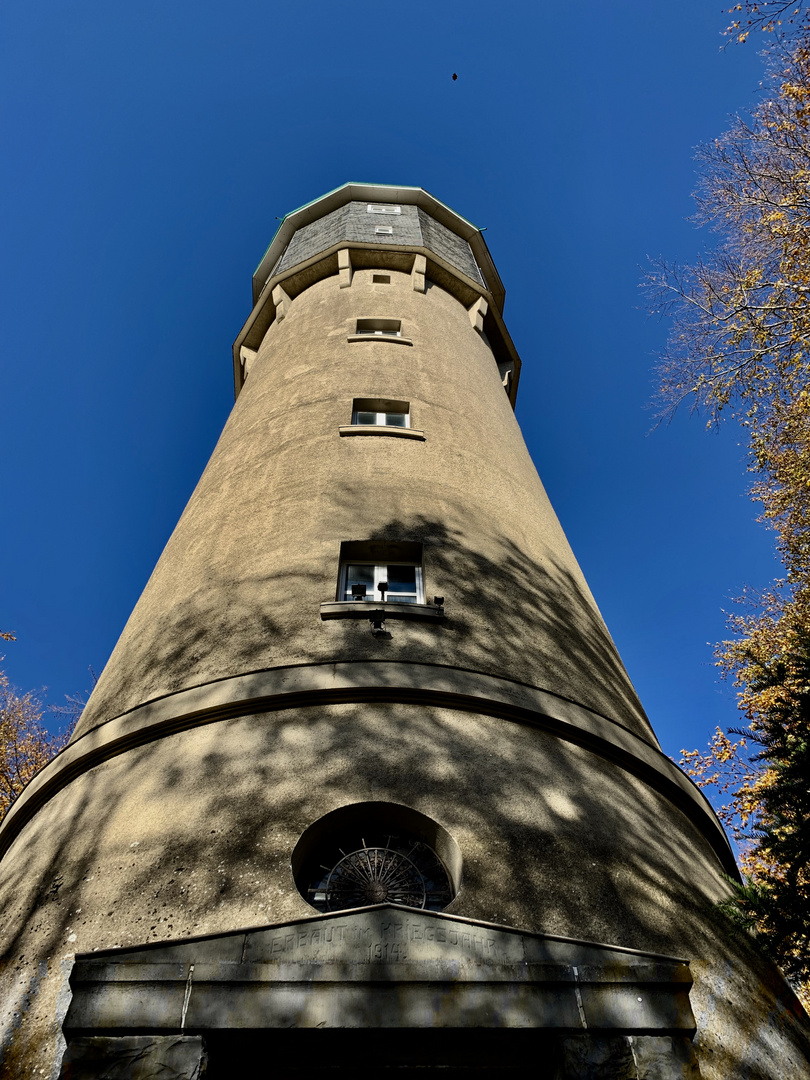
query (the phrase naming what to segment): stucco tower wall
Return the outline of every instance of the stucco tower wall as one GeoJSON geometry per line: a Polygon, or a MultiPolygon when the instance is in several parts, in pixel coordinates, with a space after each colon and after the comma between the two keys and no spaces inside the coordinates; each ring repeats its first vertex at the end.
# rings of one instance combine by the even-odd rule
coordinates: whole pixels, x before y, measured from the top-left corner
{"type": "Polygon", "coordinates": [[[49,1073],[58,1045],[58,1023],[69,1001],[66,979],[75,953],[279,923],[313,914],[293,880],[290,855],[303,831],[334,809],[371,800],[401,803],[427,815],[451,833],[463,854],[461,889],[447,911],[454,915],[690,958],[695,983],[691,1000],[699,1025],[704,1080],[727,1080],[744,1059],[754,1080],[800,1077],[805,1050],[787,989],[742,934],[732,938],[712,907],[727,891],[716,856],[700,829],[659,793],[609,760],[530,725],[423,704],[346,703],[237,716],[155,739],[95,766],[54,794],[11,845],[0,864],[0,953],[0,1021],[10,1041],[4,1079],[28,1075],[31,1061],[49,1073]]]}
{"type": "Polygon", "coordinates": [[[390,272],[390,284],[373,284],[373,270],[359,270],[348,288],[340,288],[337,275],[317,282],[290,302],[286,318],[271,325],[215,452],[120,639],[90,701],[77,735],[152,698],[235,674],[281,665],[376,659],[439,664],[509,677],[563,696],[615,720],[654,744],[652,731],[528,455],[491,352],[462,304],[437,285],[415,292],[410,274],[390,272]],[[341,540],[415,541],[423,544],[426,595],[446,597],[446,621],[390,623],[391,639],[376,640],[364,620],[321,621],[320,604],[335,600],[341,540]],[[351,422],[353,398],[401,399],[410,403],[411,426],[424,432],[424,440],[385,436],[342,438],[338,430],[351,422]],[[411,346],[394,339],[351,341],[358,318],[397,318],[411,346]]]}
{"type": "Polygon", "coordinates": [[[286,217],[254,277],[253,310],[234,347],[237,401],[214,453],[113,652],[69,746],[28,785],[0,827],[0,1028],[5,1054],[0,1076],[55,1075],[74,954],[307,918],[312,894],[292,866],[295,846],[335,814],[389,812],[425,816],[458,847],[459,877],[447,911],[454,916],[685,957],[691,961],[703,1080],[777,1080],[801,1074],[810,1054],[802,1013],[785,982],[715,910],[735,865],[721,828],[702,795],[662,753],[528,454],[512,411],[519,360],[502,322],[503,288],[478,230],[421,190],[348,185],[286,217]],[[357,551],[420,554],[425,596],[414,606],[346,601],[338,592],[343,544],[357,551]],[[355,400],[407,405],[410,428],[352,424],[355,400]],[[379,243],[370,201],[402,202],[398,231],[379,243]],[[358,320],[375,320],[398,334],[358,333],[358,320]],[[368,612],[385,614],[386,632],[371,633],[368,612]]]}

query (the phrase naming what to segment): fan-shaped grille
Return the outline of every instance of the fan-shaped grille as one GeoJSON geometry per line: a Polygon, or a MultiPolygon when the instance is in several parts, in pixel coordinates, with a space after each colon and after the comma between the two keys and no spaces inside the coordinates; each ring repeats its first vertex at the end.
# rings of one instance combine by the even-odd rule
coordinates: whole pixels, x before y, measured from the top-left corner
{"type": "Polygon", "coordinates": [[[401,838],[388,837],[385,843],[369,844],[361,838],[361,846],[347,852],[342,848],[336,849],[341,857],[330,867],[322,865],[323,876],[308,889],[308,899],[313,906],[323,911],[343,910],[381,903],[395,903],[410,907],[440,910],[450,902],[453,896],[448,874],[435,852],[420,841],[399,842],[401,838]]]}

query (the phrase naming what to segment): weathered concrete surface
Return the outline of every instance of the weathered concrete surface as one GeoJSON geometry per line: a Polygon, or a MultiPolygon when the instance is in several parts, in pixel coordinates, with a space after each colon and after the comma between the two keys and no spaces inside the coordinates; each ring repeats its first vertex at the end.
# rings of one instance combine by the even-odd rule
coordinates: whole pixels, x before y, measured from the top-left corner
{"type": "Polygon", "coordinates": [[[198,1037],[166,1036],[81,1037],[71,1042],[63,1059],[59,1080],[203,1080],[206,1073],[206,1056],[202,1039],[198,1037]]]}
{"type": "Polygon", "coordinates": [[[700,1080],[701,1074],[694,1048],[690,1040],[673,1036],[658,1037],[654,1036],[630,1036],[628,1040],[632,1050],[639,1080],[700,1080]]]}
{"type": "Polygon", "coordinates": [[[563,1040],[561,1044],[560,1080],[700,1080],[701,1074],[691,1041],[681,1038],[645,1036],[611,1037],[574,1036],[563,1040]]]}
{"type": "MultiPolygon", "coordinates": [[[[291,707],[320,708],[339,703],[394,702],[464,710],[485,716],[532,724],[616,762],[659,792],[690,816],[713,846],[720,861],[730,875],[736,874],[736,864],[728,841],[707,799],[670,759],[644,739],[616,723],[563,698],[511,680],[448,667],[379,659],[325,664],[295,665],[235,676],[161,697],[91,729],[75,740],[30,783],[5,818],[0,833],[0,858],[37,809],[75,776],[134,747],[189,728],[240,715],[287,710],[291,707]]],[[[374,613],[375,605],[348,602],[353,614],[374,613]]],[[[420,605],[393,605],[418,612],[420,605]]]]}
{"type": "Polygon", "coordinates": [[[359,270],[350,288],[340,290],[336,276],[317,283],[294,299],[284,320],[271,326],[213,456],[98,683],[77,734],[152,697],[222,677],[281,664],[380,657],[447,664],[518,679],[562,695],[614,719],[654,742],[652,731],[528,455],[490,349],[472,327],[465,307],[437,286],[415,293],[408,274],[391,272],[391,285],[373,285],[371,270],[359,270]],[[363,621],[320,621],[320,603],[335,599],[340,541],[374,539],[422,542],[427,596],[446,596],[447,621],[439,627],[403,623],[385,643],[373,639],[363,621]],[[350,421],[353,397],[393,397],[410,402],[412,425],[425,432],[426,440],[340,439],[339,428],[350,421]],[[361,317],[398,318],[415,347],[403,350],[382,340],[350,343],[345,339],[361,317]]]}
{"type": "MultiPolygon", "coordinates": [[[[547,1032],[609,1032],[673,1035],[691,1040],[696,1028],[688,1000],[692,979],[687,965],[678,959],[534,934],[401,906],[384,906],[324,915],[268,928],[162,944],[78,955],[71,977],[72,1001],[63,1026],[66,1037],[138,1030],[154,1032],[239,1030],[340,1029],[537,1029],[547,1032]]],[[[660,1043],[658,1057],[665,1058],[669,1044],[660,1043]]]]}
{"type": "Polygon", "coordinates": [[[344,705],[238,718],[187,731],[138,748],[100,766],[53,797],[15,841],[1,864],[2,950],[8,958],[1,984],[8,985],[36,957],[52,957],[34,1003],[15,1032],[9,1063],[34,1043],[54,1047],[56,1001],[62,982],[58,960],[62,955],[292,920],[313,914],[293,882],[289,855],[309,824],[339,806],[380,797],[411,806],[439,822],[456,839],[463,857],[463,886],[448,911],[464,917],[686,957],[696,982],[691,993],[704,1078],[726,1080],[743,1061],[751,1079],[802,1076],[810,1046],[797,1003],[774,970],[758,958],[747,937],[734,937],[712,907],[726,892],[715,856],[700,832],[662,797],[612,763],[528,726],[421,705],[344,705]]]}
{"type": "MultiPolygon", "coordinates": [[[[783,981],[715,912],[728,887],[703,831],[641,776],[584,747],[508,716],[482,715],[437,704],[372,700],[365,699],[226,717],[140,745],[121,743],[119,755],[78,774],[44,804],[12,842],[0,864],[0,1007],[4,1012],[4,1078],[58,1070],[67,971],[74,954],[299,919],[312,913],[293,882],[289,857],[302,833],[321,816],[344,805],[371,800],[399,802],[432,818],[451,834],[462,851],[463,881],[449,914],[683,957],[691,962],[701,1070],[705,1080],[778,1080],[806,1075],[810,1052],[806,1018],[783,981]]],[[[408,272],[388,266],[390,284],[374,284],[369,265],[356,265],[349,288],[340,288],[337,254],[333,274],[296,294],[266,335],[219,444],[97,686],[75,738],[164,695],[246,673],[294,665],[358,662],[358,671],[381,659],[442,667],[460,687],[472,673],[511,679],[573,703],[622,729],[658,745],[526,451],[494,357],[462,303],[432,282],[420,293],[408,272]],[[320,603],[335,600],[340,542],[345,540],[412,541],[423,545],[426,593],[447,598],[444,623],[400,622],[390,638],[373,638],[363,620],[320,620],[320,603]],[[424,439],[340,438],[355,397],[404,399],[424,439]],[[349,342],[358,318],[400,318],[409,349],[381,341],[349,342]]]]}

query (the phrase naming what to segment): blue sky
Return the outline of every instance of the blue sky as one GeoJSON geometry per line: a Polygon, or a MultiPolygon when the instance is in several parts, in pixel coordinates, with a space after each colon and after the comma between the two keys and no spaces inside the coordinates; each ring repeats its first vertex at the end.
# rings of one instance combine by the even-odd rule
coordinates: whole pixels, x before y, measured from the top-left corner
{"type": "Polygon", "coordinates": [[[505,317],[523,362],[518,414],[530,451],[666,752],[704,745],[714,727],[737,722],[733,688],[718,682],[709,644],[724,636],[724,611],[745,585],[761,586],[778,573],[771,534],[757,524],[736,429],[707,434],[703,421],[685,414],[651,433],[652,366],[667,329],[647,316],[638,285],[648,255],[688,261],[713,238],[691,226],[694,146],[723,132],[729,115],[754,103],[763,69],[755,43],[723,49],[721,5],[687,0],[677,5],[625,0],[576,4],[455,2],[324,4],[142,0],[134,6],[83,0],[6,1],[0,42],[3,166],[0,397],[2,413],[0,628],[18,633],[5,648],[4,669],[21,689],[43,687],[54,705],[89,686],[88,666],[101,670],[209,455],[233,403],[230,345],[250,310],[250,277],[283,214],[350,179],[422,186],[482,228],[507,290],[505,317]]]}

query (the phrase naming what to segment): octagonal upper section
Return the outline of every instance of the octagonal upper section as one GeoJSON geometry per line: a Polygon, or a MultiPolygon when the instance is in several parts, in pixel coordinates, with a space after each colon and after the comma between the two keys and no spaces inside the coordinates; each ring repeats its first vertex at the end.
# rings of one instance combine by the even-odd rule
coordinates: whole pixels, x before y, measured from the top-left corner
{"type": "Polygon", "coordinates": [[[399,249],[416,247],[429,249],[486,290],[487,286],[468,241],[434,219],[419,207],[412,205],[353,201],[298,229],[272,269],[270,277],[281,274],[329,249],[337,243],[381,244],[399,249]]]}
{"type": "Polygon", "coordinates": [[[503,308],[505,290],[479,229],[421,188],[349,183],[286,215],[253,276],[253,299],[255,304],[268,281],[340,243],[379,244],[399,248],[428,249],[490,294],[500,312],[503,308]]]}

